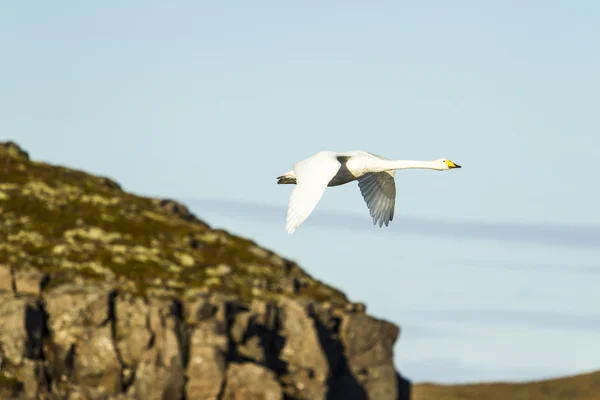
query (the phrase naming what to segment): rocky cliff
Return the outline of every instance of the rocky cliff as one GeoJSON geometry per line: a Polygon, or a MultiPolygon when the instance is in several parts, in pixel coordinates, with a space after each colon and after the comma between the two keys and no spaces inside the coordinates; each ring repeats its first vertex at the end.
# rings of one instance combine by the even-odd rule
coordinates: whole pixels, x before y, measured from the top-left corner
{"type": "Polygon", "coordinates": [[[350,302],[343,293],[309,276],[298,265],[248,240],[208,226],[174,200],[145,198],[125,192],[114,181],[75,170],[34,161],[13,142],[0,143],[0,399],[266,399],[408,399],[409,384],[398,375],[393,366],[393,346],[399,335],[399,327],[367,315],[363,305],[350,302]]]}

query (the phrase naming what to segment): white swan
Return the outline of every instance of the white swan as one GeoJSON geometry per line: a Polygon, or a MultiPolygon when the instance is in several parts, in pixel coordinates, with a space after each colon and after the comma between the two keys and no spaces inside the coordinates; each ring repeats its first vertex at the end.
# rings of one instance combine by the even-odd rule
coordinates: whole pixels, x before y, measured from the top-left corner
{"type": "Polygon", "coordinates": [[[288,205],[286,224],[286,230],[290,235],[304,222],[314,209],[328,186],[338,186],[356,180],[375,224],[388,226],[394,215],[396,193],[395,180],[395,169],[429,169],[441,171],[462,167],[445,158],[430,161],[390,160],[374,154],[362,151],[339,152],[321,151],[314,155],[294,164],[292,170],[277,178],[277,184],[296,184],[291,194],[288,205]]]}

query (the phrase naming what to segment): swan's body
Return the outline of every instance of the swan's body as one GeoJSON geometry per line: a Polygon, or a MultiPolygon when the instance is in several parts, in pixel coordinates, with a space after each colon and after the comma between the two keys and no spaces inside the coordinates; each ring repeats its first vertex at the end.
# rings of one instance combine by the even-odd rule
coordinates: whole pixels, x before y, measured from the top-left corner
{"type": "Polygon", "coordinates": [[[296,184],[291,194],[288,206],[286,224],[286,231],[291,234],[302,224],[314,209],[328,186],[339,186],[357,180],[360,189],[375,224],[388,226],[394,215],[396,193],[395,180],[395,169],[412,169],[417,168],[439,170],[447,170],[461,167],[447,159],[440,159],[431,161],[391,160],[363,151],[337,152],[321,151],[293,165],[293,170],[278,177],[278,184],[296,184]]]}

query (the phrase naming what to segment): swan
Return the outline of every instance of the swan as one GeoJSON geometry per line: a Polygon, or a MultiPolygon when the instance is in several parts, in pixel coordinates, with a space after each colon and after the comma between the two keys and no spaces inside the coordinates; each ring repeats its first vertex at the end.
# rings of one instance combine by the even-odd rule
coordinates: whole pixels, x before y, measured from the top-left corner
{"type": "Polygon", "coordinates": [[[392,160],[364,151],[335,152],[331,151],[320,151],[315,154],[294,164],[293,170],[277,177],[277,184],[295,184],[289,199],[286,220],[286,231],[291,235],[306,220],[320,200],[326,188],[338,186],[357,180],[359,188],[369,210],[375,226],[378,222],[380,228],[384,223],[387,227],[394,215],[396,192],[395,179],[395,170],[404,169],[430,169],[440,171],[461,168],[461,166],[445,158],[429,161],[399,160],[392,160]]]}

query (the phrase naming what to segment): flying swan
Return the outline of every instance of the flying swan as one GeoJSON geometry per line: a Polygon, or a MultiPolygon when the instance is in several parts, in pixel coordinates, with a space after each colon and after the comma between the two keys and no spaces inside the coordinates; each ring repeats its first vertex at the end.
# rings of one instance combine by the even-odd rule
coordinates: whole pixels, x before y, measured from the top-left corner
{"type": "Polygon", "coordinates": [[[303,223],[312,212],[322,196],[326,188],[345,184],[357,180],[362,195],[373,219],[373,224],[387,225],[393,220],[396,194],[395,178],[395,170],[402,169],[417,169],[448,170],[462,167],[448,159],[443,158],[432,161],[390,160],[374,154],[362,151],[339,152],[321,151],[316,154],[294,164],[292,170],[277,178],[277,184],[295,184],[289,199],[286,222],[286,230],[290,235],[303,223]]]}

